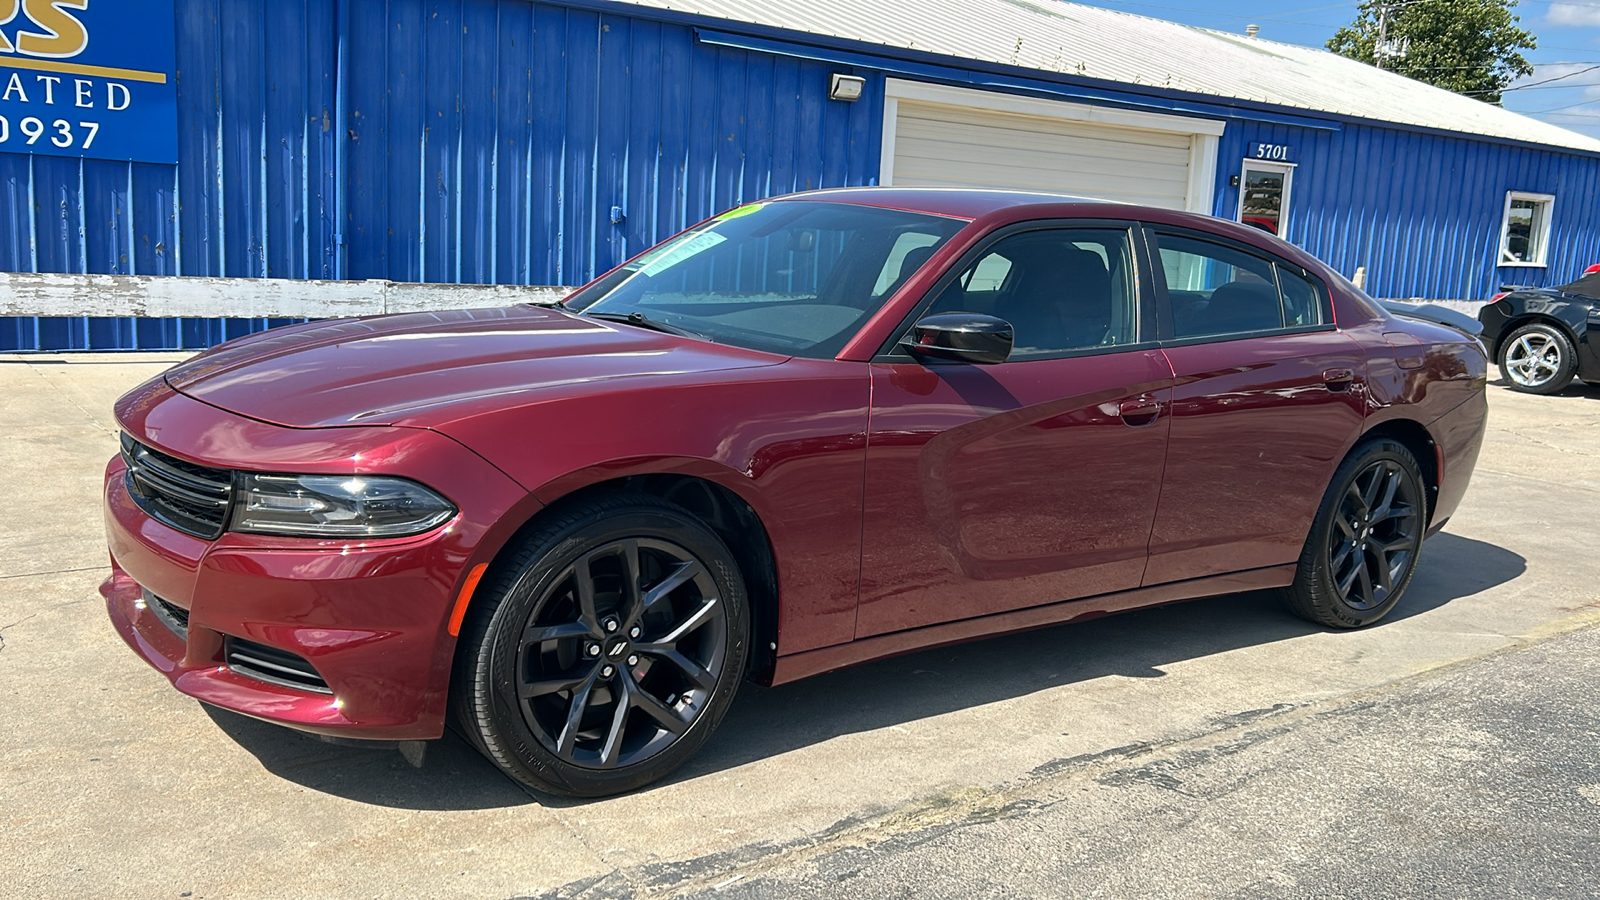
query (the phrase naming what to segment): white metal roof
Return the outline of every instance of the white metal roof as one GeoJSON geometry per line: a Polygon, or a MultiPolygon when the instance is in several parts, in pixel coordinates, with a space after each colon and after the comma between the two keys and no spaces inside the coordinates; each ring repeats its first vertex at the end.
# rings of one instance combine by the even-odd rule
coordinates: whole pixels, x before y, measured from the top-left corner
{"type": "Polygon", "coordinates": [[[1198,28],[1132,14],[1052,0],[626,0],[639,5],[974,60],[1338,114],[1374,120],[1600,152],[1599,140],[1317,49],[1198,28]]]}

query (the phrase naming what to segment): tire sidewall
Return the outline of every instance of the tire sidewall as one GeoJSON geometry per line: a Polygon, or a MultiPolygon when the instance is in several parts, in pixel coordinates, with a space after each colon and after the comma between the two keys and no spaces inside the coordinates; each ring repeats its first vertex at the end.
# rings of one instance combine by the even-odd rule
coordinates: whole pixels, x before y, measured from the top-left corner
{"type": "Polygon", "coordinates": [[[552,534],[530,536],[529,561],[518,571],[505,571],[495,593],[494,608],[471,668],[472,689],[488,700],[488,721],[479,721],[480,738],[496,762],[521,781],[571,796],[603,796],[631,791],[661,778],[691,758],[723,718],[741,681],[748,652],[748,603],[737,564],[723,542],[689,514],[661,500],[594,514],[552,534]],[[715,581],[726,617],[726,658],[716,686],[700,714],[681,738],[649,759],[620,770],[594,770],[568,763],[546,748],[524,719],[515,676],[521,633],[539,599],[563,570],[586,551],[616,540],[638,537],[660,538],[678,544],[699,559],[715,581]]]}
{"type": "Polygon", "coordinates": [[[1317,604],[1318,610],[1337,620],[1339,627],[1357,628],[1372,624],[1390,613],[1403,597],[1418,567],[1426,533],[1429,500],[1426,483],[1414,457],[1401,443],[1385,438],[1370,441],[1360,446],[1341,464],[1329,486],[1310,537],[1312,554],[1310,571],[1302,575],[1317,581],[1312,592],[1328,599],[1317,604]],[[1374,463],[1384,460],[1396,461],[1414,482],[1423,524],[1417,547],[1405,572],[1383,603],[1373,609],[1357,610],[1344,602],[1333,581],[1330,537],[1341,499],[1356,477],[1374,463]]]}

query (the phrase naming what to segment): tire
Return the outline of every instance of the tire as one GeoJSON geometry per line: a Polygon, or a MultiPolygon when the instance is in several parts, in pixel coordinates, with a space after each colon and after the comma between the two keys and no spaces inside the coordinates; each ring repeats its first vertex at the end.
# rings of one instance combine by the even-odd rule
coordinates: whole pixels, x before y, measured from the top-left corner
{"type": "Polygon", "coordinates": [[[722,540],[683,508],[646,494],[615,493],[580,502],[540,524],[493,564],[487,589],[475,599],[458,650],[452,705],[457,728],[508,776],[538,791],[574,797],[600,797],[633,790],[663,778],[690,758],[721,722],[743,677],[748,647],[748,600],[736,561],[722,540]]]}
{"type": "Polygon", "coordinates": [[[1422,545],[1427,519],[1427,492],[1417,463],[1410,451],[1394,440],[1379,438],[1360,443],[1338,468],[1325,495],[1301,555],[1295,582],[1282,593],[1287,606],[1297,615],[1324,626],[1343,629],[1364,627],[1382,618],[1398,604],[1411,580],[1422,545]]]}
{"type": "Polygon", "coordinates": [[[1497,361],[1502,375],[1511,389],[1520,392],[1545,395],[1560,392],[1572,382],[1577,366],[1576,354],[1572,342],[1559,327],[1544,323],[1530,323],[1515,330],[1503,341],[1497,361]]]}

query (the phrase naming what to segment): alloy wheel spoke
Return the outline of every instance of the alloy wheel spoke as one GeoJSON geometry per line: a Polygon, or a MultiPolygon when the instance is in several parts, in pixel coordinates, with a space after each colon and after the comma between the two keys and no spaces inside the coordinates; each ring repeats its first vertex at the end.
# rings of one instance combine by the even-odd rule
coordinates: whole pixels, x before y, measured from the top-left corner
{"type": "Polygon", "coordinates": [[[596,672],[591,672],[578,689],[574,692],[563,729],[557,740],[557,754],[571,759],[584,715],[589,705],[595,681],[596,672]]]}
{"type": "Polygon", "coordinates": [[[658,642],[663,645],[675,645],[686,636],[711,620],[715,613],[719,611],[719,604],[716,597],[706,597],[703,605],[658,642]]]}
{"type": "Polygon", "coordinates": [[[1365,559],[1358,559],[1356,567],[1362,600],[1368,608],[1375,603],[1375,591],[1365,559]]]}
{"type": "Polygon", "coordinates": [[[574,576],[576,583],[578,601],[582,620],[597,634],[601,633],[599,627],[599,620],[596,604],[595,586],[591,569],[593,553],[581,558],[574,568],[574,576]]]}
{"type": "Polygon", "coordinates": [[[1378,547],[1386,554],[1390,554],[1411,549],[1413,545],[1413,540],[1411,536],[1402,534],[1388,541],[1375,541],[1374,546],[1378,547]]]}
{"type": "Polygon", "coordinates": [[[1351,593],[1360,574],[1364,563],[1358,555],[1346,575],[1338,580],[1337,587],[1340,595],[1348,600],[1352,599],[1351,593]]]}
{"type": "Polygon", "coordinates": [[[1392,590],[1392,573],[1388,555],[1377,542],[1368,543],[1366,550],[1373,562],[1373,568],[1378,576],[1378,586],[1385,592],[1392,590]]]}
{"type": "Polygon", "coordinates": [[[624,542],[620,554],[623,561],[623,586],[622,609],[628,612],[630,619],[635,618],[642,607],[642,571],[639,542],[635,540],[624,542]]]}
{"type": "Polygon", "coordinates": [[[1356,544],[1353,540],[1340,542],[1337,551],[1331,560],[1332,567],[1336,572],[1344,568],[1345,563],[1350,559],[1352,554],[1356,548],[1356,544]]]}
{"type": "Polygon", "coordinates": [[[675,646],[664,643],[635,645],[635,650],[671,664],[678,669],[699,688],[708,691],[715,687],[716,680],[714,675],[707,669],[677,650],[675,646]]]}
{"type": "Polygon", "coordinates": [[[1386,463],[1380,463],[1373,472],[1362,494],[1363,508],[1368,517],[1372,517],[1372,512],[1376,504],[1380,489],[1388,474],[1389,469],[1386,463]]]}
{"type": "Polygon", "coordinates": [[[550,625],[533,625],[524,630],[522,640],[523,646],[534,645],[549,641],[592,636],[591,628],[584,622],[577,621],[550,625]]]}
{"type": "Polygon", "coordinates": [[[1363,518],[1368,508],[1362,492],[1359,486],[1359,477],[1351,482],[1346,498],[1346,503],[1356,518],[1363,518]]]}
{"type": "Polygon", "coordinates": [[[1335,526],[1343,533],[1344,540],[1349,541],[1355,540],[1357,536],[1354,528],[1350,523],[1347,516],[1343,515],[1337,515],[1333,517],[1335,526]]]}
{"type": "Polygon", "coordinates": [[[560,692],[577,689],[592,678],[592,670],[564,676],[522,683],[519,688],[519,696],[525,700],[560,692]]]}
{"type": "Polygon", "coordinates": [[[687,731],[690,723],[686,721],[673,709],[645,690],[639,689],[632,692],[631,698],[635,706],[647,714],[665,729],[679,737],[687,731]]]}
{"type": "Polygon", "coordinates": [[[661,581],[644,593],[642,608],[647,612],[679,587],[699,576],[704,570],[698,561],[690,560],[681,563],[661,581]]]}
{"type": "Polygon", "coordinates": [[[608,768],[617,766],[620,751],[620,746],[625,733],[627,717],[632,706],[631,700],[634,690],[628,677],[624,674],[615,681],[614,693],[618,694],[606,739],[599,754],[599,761],[602,766],[608,768]]]}
{"type": "Polygon", "coordinates": [[[1401,472],[1397,469],[1388,469],[1384,471],[1382,496],[1376,507],[1370,514],[1370,521],[1376,523],[1389,517],[1393,504],[1401,483],[1401,472]]]}

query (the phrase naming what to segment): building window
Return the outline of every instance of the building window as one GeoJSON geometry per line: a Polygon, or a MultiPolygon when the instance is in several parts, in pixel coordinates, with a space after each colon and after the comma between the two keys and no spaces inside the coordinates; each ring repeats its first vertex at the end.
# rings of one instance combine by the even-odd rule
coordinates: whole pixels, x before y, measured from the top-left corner
{"type": "Polygon", "coordinates": [[[1288,218],[1289,203],[1294,165],[1288,163],[1278,164],[1246,159],[1243,165],[1240,180],[1238,220],[1242,223],[1284,238],[1288,218]]]}
{"type": "Polygon", "coordinates": [[[1554,199],[1553,195],[1511,191],[1506,196],[1500,245],[1499,266],[1546,266],[1549,236],[1554,199]]]}

